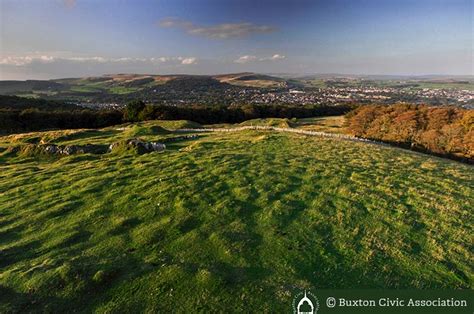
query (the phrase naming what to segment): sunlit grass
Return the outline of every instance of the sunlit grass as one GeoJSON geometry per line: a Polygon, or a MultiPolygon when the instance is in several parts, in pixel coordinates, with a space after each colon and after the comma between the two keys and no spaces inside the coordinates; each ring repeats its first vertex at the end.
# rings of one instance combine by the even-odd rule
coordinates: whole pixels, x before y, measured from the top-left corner
{"type": "MultiPolygon", "coordinates": [[[[230,309],[237,311],[288,311],[293,292],[305,288],[472,288],[472,220],[474,171],[472,166],[393,148],[293,134],[245,131],[206,134],[198,139],[169,143],[165,152],[137,155],[131,154],[77,155],[63,158],[23,157],[0,154],[0,312],[46,310],[58,312],[73,306],[76,310],[107,312],[168,311],[172,310],[215,311],[230,309]]],[[[190,126],[189,122],[148,122],[97,130],[59,131],[55,134],[33,133],[20,139],[47,136],[49,142],[61,144],[109,143],[133,136],[153,141],[176,135],[156,127],[170,128],[190,126]]],[[[1,138],[3,145],[11,143],[12,138],[1,138]]]]}

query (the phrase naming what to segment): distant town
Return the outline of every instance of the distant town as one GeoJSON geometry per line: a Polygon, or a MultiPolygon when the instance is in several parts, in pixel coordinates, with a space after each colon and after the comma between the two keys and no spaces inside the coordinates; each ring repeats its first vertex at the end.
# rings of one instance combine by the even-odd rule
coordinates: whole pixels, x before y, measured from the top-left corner
{"type": "Polygon", "coordinates": [[[285,78],[268,75],[245,72],[241,73],[208,76],[186,75],[156,75],[122,74],[83,78],[40,81],[0,81],[0,94],[65,101],[87,108],[116,109],[121,107],[131,100],[140,100],[146,103],[176,106],[201,105],[218,106],[232,106],[250,104],[301,105],[335,105],[351,103],[358,104],[392,104],[401,102],[442,106],[450,105],[466,108],[474,108],[474,78],[456,77],[440,78],[384,79],[373,77],[335,77],[323,78],[316,76],[285,78]]]}
{"type": "MultiPolygon", "coordinates": [[[[233,87],[220,91],[219,103],[226,105],[259,104],[288,104],[295,105],[332,104],[336,105],[345,103],[378,104],[390,104],[401,102],[436,105],[453,105],[469,109],[474,108],[474,91],[465,89],[449,89],[431,88],[413,89],[389,87],[382,87],[367,86],[363,87],[329,87],[313,89],[298,88],[270,89],[250,88],[246,87],[237,89],[233,87]]],[[[148,103],[159,103],[177,106],[199,104],[215,104],[216,92],[212,90],[200,92],[195,90],[190,93],[181,93],[175,90],[170,91],[154,89],[142,99],[148,103]]],[[[122,107],[124,103],[114,102],[110,103],[102,102],[92,102],[88,101],[75,103],[81,106],[89,108],[104,108],[113,109],[122,107]]]]}

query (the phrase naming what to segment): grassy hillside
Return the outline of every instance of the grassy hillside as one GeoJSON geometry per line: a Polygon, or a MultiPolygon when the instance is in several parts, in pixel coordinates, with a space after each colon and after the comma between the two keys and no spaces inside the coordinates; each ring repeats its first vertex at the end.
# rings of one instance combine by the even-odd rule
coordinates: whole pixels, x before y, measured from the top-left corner
{"type": "Polygon", "coordinates": [[[0,94],[18,95],[32,97],[60,96],[65,97],[81,97],[86,98],[94,95],[99,96],[102,94],[119,95],[125,95],[150,89],[163,88],[163,84],[171,84],[171,87],[176,86],[183,86],[189,88],[195,87],[200,85],[204,86],[208,86],[209,84],[224,88],[230,85],[260,88],[269,88],[282,87],[286,86],[286,80],[281,78],[258,74],[250,73],[238,73],[232,74],[211,76],[191,75],[159,75],[125,74],[107,75],[96,77],[73,78],[53,80],[35,81],[30,80],[26,81],[0,81],[0,94]],[[184,80],[186,84],[181,83],[184,80]]]}
{"type": "Polygon", "coordinates": [[[281,78],[267,75],[251,73],[236,73],[238,74],[219,75],[214,77],[222,82],[225,82],[234,85],[249,87],[266,88],[286,87],[287,85],[286,80],[281,78]]]}
{"type": "MultiPolygon", "coordinates": [[[[185,310],[202,311],[289,311],[293,294],[305,288],[473,288],[472,243],[474,196],[474,168],[468,165],[393,148],[300,135],[251,131],[204,134],[198,138],[167,143],[166,151],[139,155],[131,153],[95,155],[87,154],[59,157],[9,153],[8,146],[42,141],[59,144],[105,144],[135,136],[148,140],[160,140],[184,135],[164,130],[194,125],[188,122],[157,121],[97,130],[82,130],[33,133],[0,138],[0,312],[40,310],[58,312],[73,307],[78,311],[121,312],[185,310]]],[[[311,120],[305,120],[299,127],[307,127],[311,120]]],[[[316,125],[321,129],[325,125],[319,121],[316,125]]]]}
{"type": "MultiPolygon", "coordinates": [[[[208,125],[205,127],[220,128],[229,128],[245,126],[269,126],[287,128],[292,128],[311,131],[319,131],[329,133],[348,133],[345,124],[345,116],[328,116],[326,117],[322,117],[300,118],[301,119],[294,118],[290,119],[286,118],[272,118],[250,119],[238,124],[231,124],[225,123],[208,125]]],[[[160,121],[161,125],[166,121],[160,121]]]]}

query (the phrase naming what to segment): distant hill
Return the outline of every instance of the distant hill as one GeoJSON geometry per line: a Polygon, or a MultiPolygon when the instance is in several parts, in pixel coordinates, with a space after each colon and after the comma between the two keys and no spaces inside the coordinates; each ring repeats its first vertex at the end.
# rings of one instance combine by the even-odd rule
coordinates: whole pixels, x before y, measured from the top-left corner
{"type": "Polygon", "coordinates": [[[80,107],[78,107],[72,104],[67,104],[63,102],[42,99],[38,99],[21,97],[4,95],[0,95],[0,109],[5,109],[22,110],[31,108],[49,111],[50,110],[57,110],[76,109],[80,107]]]}
{"type": "Polygon", "coordinates": [[[381,87],[425,89],[423,88],[443,89],[474,90],[474,77],[436,76],[406,76],[321,74],[292,77],[287,74],[280,74],[285,77],[268,74],[262,74],[249,72],[213,75],[197,75],[175,74],[166,75],[134,74],[119,73],[93,77],[67,78],[48,80],[0,81],[0,95],[13,95],[31,98],[43,98],[51,100],[64,100],[80,103],[88,102],[97,103],[125,103],[132,99],[140,99],[157,102],[168,103],[231,103],[238,99],[244,101],[250,100],[241,98],[240,91],[244,89],[277,90],[283,91],[291,89],[306,89],[310,91],[316,91],[327,88],[339,88],[369,86],[381,87]]]}
{"type": "Polygon", "coordinates": [[[287,82],[285,79],[278,77],[248,72],[244,72],[242,73],[219,75],[213,77],[219,80],[219,81],[228,83],[233,85],[250,87],[265,88],[270,88],[287,87],[287,82]]]}
{"type": "Polygon", "coordinates": [[[289,88],[294,85],[281,78],[248,72],[222,75],[185,75],[181,74],[171,75],[125,74],[113,74],[94,77],[68,78],[40,81],[8,81],[0,82],[0,94],[19,96],[27,98],[38,98],[79,103],[117,103],[122,104],[134,99],[139,99],[167,104],[172,103],[199,103],[214,104],[231,103],[242,89],[247,88],[262,89],[289,88]]]}
{"type": "Polygon", "coordinates": [[[95,77],[67,78],[50,80],[0,81],[0,94],[22,96],[30,98],[63,99],[84,102],[116,102],[125,101],[131,97],[135,97],[152,99],[156,93],[172,93],[176,92],[183,93],[195,92],[199,93],[204,92],[210,93],[228,89],[238,88],[288,88],[296,85],[282,78],[249,72],[219,75],[185,75],[179,74],[173,75],[123,74],[112,74],[95,77]]]}
{"type": "Polygon", "coordinates": [[[206,76],[183,76],[181,77],[177,77],[170,80],[161,85],[163,87],[176,89],[182,91],[198,91],[204,89],[212,88],[214,89],[227,88],[232,87],[228,83],[220,81],[212,77],[206,76]]]}
{"type": "Polygon", "coordinates": [[[374,75],[352,74],[347,74],[327,73],[325,74],[311,74],[301,75],[287,76],[299,80],[332,80],[336,79],[357,80],[368,80],[387,81],[394,80],[417,81],[435,81],[456,82],[463,81],[474,82],[474,76],[462,75],[456,76],[458,75],[374,75]]]}
{"type": "Polygon", "coordinates": [[[218,75],[153,75],[131,74],[124,74],[106,75],[99,77],[91,77],[72,79],[64,79],[54,80],[54,82],[73,85],[85,85],[90,84],[114,86],[143,87],[151,87],[155,85],[160,85],[175,80],[181,83],[189,83],[193,84],[199,81],[203,82],[207,80],[208,83],[212,79],[222,83],[226,83],[239,86],[260,87],[278,87],[285,86],[285,79],[277,77],[249,72],[218,75]]]}
{"type": "Polygon", "coordinates": [[[57,91],[65,89],[66,87],[65,85],[58,82],[52,81],[33,80],[19,81],[9,80],[11,81],[0,81],[0,94],[7,94],[11,92],[28,91],[42,90],[51,91],[57,91]]]}

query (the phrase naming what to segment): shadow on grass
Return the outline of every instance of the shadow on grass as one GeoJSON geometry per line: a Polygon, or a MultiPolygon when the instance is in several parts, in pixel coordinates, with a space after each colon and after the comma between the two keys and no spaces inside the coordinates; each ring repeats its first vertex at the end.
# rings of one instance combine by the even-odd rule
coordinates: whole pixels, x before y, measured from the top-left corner
{"type": "MultiPolygon", "coordinates": [[[[0,244],[4,244],[7,243],[12,242],[21,238],[21,232],[24,228],[20,226],[15,226],[4,231],[0,231],[0,244]]],[[[0,254],[1,256],[1,252],[0,254]]],[[[1,260],[0,262],[1,264],[1,260]]]]}
{"type": "Polygon", "coordinates": [[[47,306],[55,303],[55,306],[61,304],[63,308],[69,304],[68,300],[50,296],[40,296],[36,294],[32,293],[26,293],[18,292],[8,287],[0,285],[0,312],[5,313],[27,313],[36,312],[40,309],[42,309],[41,312],[54,312],[53,306],[47,306]]]}
{"type": "Polygon", "coordinates": [[[231,265],[227,263],[221,262],[216,262],[211,266],[210,270],[215,274],[221,278],[226,285],[231,285],[233,286],[246,284],[251,281],[259,281],[264,279],[270,276],[272,272],[268,269],[263,267],[240,267],[231,265]]]}
{"type": "Polygon", "coordinates": [[[114,130],[84,130],[86,131],[81,131],[71,134],[58,137],[54,139],[54,142],[59,142],[76,140],[83,139],[91,139],[104,138],[111,137],[121,132],[122,131],[114,130]]]}
{"type": "Polygon", "coordinates": [[[8,248],[0,251],[0,270],[3,268],[19,262],[26,259],[30,260],[38,255],[37,250],[41,244],[39,241],[33,241],[28,243],[14,246],[8,248]]]}

